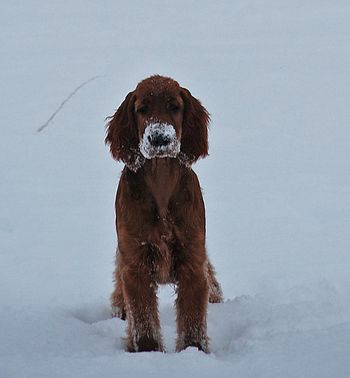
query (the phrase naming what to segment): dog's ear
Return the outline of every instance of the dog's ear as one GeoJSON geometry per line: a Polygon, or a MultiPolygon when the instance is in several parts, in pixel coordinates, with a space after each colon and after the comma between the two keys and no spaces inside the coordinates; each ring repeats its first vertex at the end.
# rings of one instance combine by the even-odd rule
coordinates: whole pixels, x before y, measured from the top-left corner
{"type": "Polygon", "coordinates": [[[134,92],[130,92],[126,97],[113,116],[108,117],[109,121],[106,128],[106,134],[105,143],[110,146],[111,153],[114,159],[122,161],[130,167],[134,166],[139,154],[138,149],[139,139],[137,127],[134,114],[134,110],[135,96],[134,92]]]}
{"type": "Polygon", "coordinates": [[[181,88],[181,95],[184,102],[184,114],[182,135],[181,142],[181,150],[186,156],[192,164],[201,157],[204,157],[208,155],[208,125],[210,120],[210,116],[207,110],[202,105],[198,99],[194,98],[188,90],[184,88],[181,88]]]}

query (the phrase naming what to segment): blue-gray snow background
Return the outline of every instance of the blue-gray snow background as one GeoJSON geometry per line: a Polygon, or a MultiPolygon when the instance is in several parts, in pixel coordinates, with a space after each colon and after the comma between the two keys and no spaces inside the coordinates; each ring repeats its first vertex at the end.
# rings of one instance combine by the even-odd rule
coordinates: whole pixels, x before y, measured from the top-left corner
{"type": "Polygon", "coordinates": [[[0,178],[0,296],[0,377],[235,377],[350,377],[350,2],[346,0],[306,0],[138,1],[57,0],[3,1],[0,7],[0,93],[1,99],[0,178]],[[172,288],[160,289],[161,322],[168,353],[129,354],[123,351],[121,339],[125,330],[124,321],[109,318],[109,300],[116,242],[114,228],[114,195],[122,165],[113,161],[104,142],[104,118],[112,114],[127,94],[141,79],[156,73],[173,77],[202,101],[211,114],[210,156],[194,165],[203,188],[207,211],[207,247],[223,287],[226,303],[210,306],[208,323],[212,354],[206,355],[191,348],[179,354],[174,353],[175,322],[172,304],[174,297],[172,288]],[[41,133],[35,132],[75,88],[96,74],[101,76],[79,90],[41,133]]]}

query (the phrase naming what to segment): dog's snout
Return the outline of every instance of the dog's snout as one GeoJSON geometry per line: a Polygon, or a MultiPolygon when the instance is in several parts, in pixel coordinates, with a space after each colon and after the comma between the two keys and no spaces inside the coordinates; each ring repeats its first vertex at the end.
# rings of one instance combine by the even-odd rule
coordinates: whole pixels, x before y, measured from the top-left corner
{"type": "Polygon", "coordinates": [[[147,124],[142,137],[139,144],[139,148],[142,155],[147,159],[157,158],[172,157],[177,157],[180,151],[180,141],[176,135],[175,127],[171,124],[152,121],[147,124]]]}
{"type": "Polygon", "coordinates": [[[170,142],[170,141],[169,137],[159,134],[157,134],[151,137],[150,135],[148,138],[150,143],[155,147],[163,147],[167,146],[170,142]]]}

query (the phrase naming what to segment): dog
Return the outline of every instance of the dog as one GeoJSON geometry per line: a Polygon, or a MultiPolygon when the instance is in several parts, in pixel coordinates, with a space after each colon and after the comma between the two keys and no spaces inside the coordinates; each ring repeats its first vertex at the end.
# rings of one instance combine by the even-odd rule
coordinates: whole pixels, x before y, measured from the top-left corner
{"type": "Polygon", "coordinates": [[[209,114],[197,98],[171,78],[155,75],[141,81],[134,90],[128,94],[113,116],[109,117],[105,140],[114,159],[125,163],[118,186],[116,198],[116,226],[118,242],[115,276],[115,289],[111,297],[113,315],[127,320],[128,325],[126,349],[131,352],[152,351],[164,351],[161,333],[156,292],[159,284],[176,284],[177,335],[176,352],[191,346],[205,352],[209,352],[207,330],[207,304],[223,302],[222,290],[215,276],[214,268],[208,259],[205,244],[205,208],[198,179],[191,167],[198,159],[208,155],[208,134],[209,114]]]}

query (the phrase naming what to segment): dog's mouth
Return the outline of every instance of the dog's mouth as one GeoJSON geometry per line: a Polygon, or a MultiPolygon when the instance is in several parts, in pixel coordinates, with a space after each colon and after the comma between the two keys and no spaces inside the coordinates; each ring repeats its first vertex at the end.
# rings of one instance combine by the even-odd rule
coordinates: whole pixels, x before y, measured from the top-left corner
{"type": "Polygon", "coordinates": [[[158,121],[153,121],[148,123],[145,129],[142,139],[140,140],[139,147],[141,153],[146,159],[172,157],[170,158],[175,158],[179,154],[181,145],[179,139],[177,138],[175,129],[173,125],[167,123],[163,123],[158,121]]]}

